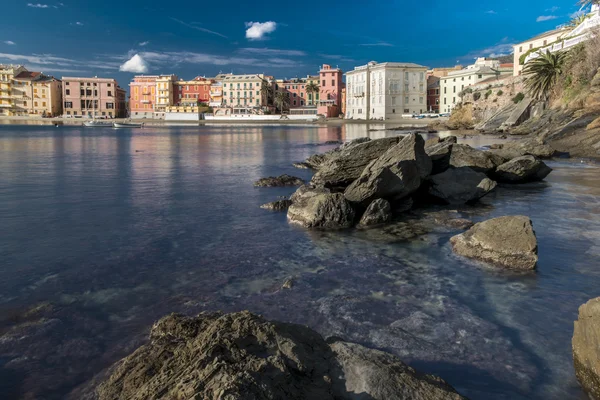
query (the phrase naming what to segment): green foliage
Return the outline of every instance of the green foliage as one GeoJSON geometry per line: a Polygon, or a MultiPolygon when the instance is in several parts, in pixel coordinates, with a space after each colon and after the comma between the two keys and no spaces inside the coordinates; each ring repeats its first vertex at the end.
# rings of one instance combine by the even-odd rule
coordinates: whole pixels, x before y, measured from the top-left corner
{"type": "Polygon", "coordinates": [[[501,90],[500,90],[497,92],[497,96],[501,96],[505,93],[501,90]]]}
{"type": "Polygon", "coordinates": [[[289,108],[290,100],[289,93],[285,92],[278,91],[275,95],[275,97],[274,102],[276,106],[280,111],[284,111],[289,108]]]}
{"type": "Polygon", "coordinates": [[[526,96],[521,92],[520,92],[511,100],[516,104],[517,104],[521,102],[524,98],[526,96]]]}
{"type": "Polygon", "coordinates": [[[474,101],[478,101],[481,97],[481,93],[479,92],[475,92],[473,95],[473,97],[474,101]]]}
{"type": "Polygon", "coordinates": [[[484,96],[486,100],[488,99],[491,94],[492,96],[492,91],[491,89],[489,90],[485,93],[485,96],[484,96]]]}
{"type": "Polygon", "coordinates": [[[529,62],[525,67],[523,71],[525,77],[525,85],[533,98],[547,100],[557,81],[559,76],[562,74],[567,54],[566,52],[561,51],[553,53],[547,51],[529,62]]]}

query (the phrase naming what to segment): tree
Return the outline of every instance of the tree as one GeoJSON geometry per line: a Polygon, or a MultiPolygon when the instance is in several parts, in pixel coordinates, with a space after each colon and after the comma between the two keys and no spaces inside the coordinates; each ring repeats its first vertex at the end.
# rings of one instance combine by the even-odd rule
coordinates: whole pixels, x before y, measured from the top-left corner
{"type": "Polygon", "coordinates": [[[532,60],[526,64],[523,72],[525,76],[525,85],[533,98],[541,100],[548,100],[551,91],[556,83],[558,78],[562,73],[563,67],[565,63],[567,53],[563,51],[552,53],[549,50],[544,53],[540,53],[540,56],[532,60]]]}
{"type": "Polygon", "coordinates": [[[278,91],[275,96],[275,97],[274,101],[277,108],[281,111],[283,111],[289,108],[290,101],[289,94],[290,93],[279,91],[278,91]]]}
{"type": "Polygon", "coordinates": [[[266,80],[262,80],[261,87],[260,91],[262,96],[266,99],[266,104],[267,106],[271,104],[272,104],[273,96],[273,88],[271,83],[266,80]]]}
{"type": "Polygon", "coordinates": [[[313,96],[310,102],[310,105],[314,104],[314,103],[316,99],[314,95],[320,91],[319,87],[316,83],[312,82],[310,82],[310,83],[306,85],[306,92],[310,94],[311,94],[312,92],[313,96]]]}
{"type": "Polygon", "coordinates": [[[580,0],[579,3],[583,9],[583,7],[586,7],[592,5],[600,5],[600,0],[580,0]]]}

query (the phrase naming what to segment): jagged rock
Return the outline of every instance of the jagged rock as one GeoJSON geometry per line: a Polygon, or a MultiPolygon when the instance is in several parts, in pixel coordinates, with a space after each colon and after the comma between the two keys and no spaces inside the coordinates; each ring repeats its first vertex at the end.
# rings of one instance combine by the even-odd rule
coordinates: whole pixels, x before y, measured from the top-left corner
{"type": "Polygon", "coordinates": [[[305,181],[297,177],[292,176],[284,174],[277,177],[272,177],[262,178],[255,182],[253,186],[262,187],[276,187],[293,186],[297,186],[304,185],[305,181]]]}
{"type": "Polygon", "coordinates": [[[294,280],[293,278],[289,278],[283,283],[282,288],[283,289],[289,289],[293,288],[294,284],[294,280]]]}
{"type": "Polygon", "coordinates": [[[521,156],[501,165],[497,168],[494,174],[495,178],[500,182],[513,183],[523,183],[542,180],[553,170],[543,162],[532,156],[521,156]]]}
{"type": "Polygon", "coordinates": [[[311,184],[324,186],[330,188],[343,188],[347,186],[359,177],[367,165],[372,161],[378,158],[393,146],[399,142],[399,137],[386,138],[373,140],[346,146],[334,157],[332,157],[320,165],[318,171],[311,180],[311,184]]]}
{"type": "Polygon", "coordinates": [[[223,399],[250,400],[286,399],[295,400],[353,400],[364,397],[375,400],[402,399],[460,400],[465,399],[440,378],[419,373],[392,355],[351,343],[333,340],[328,344],[319,334],[304,326],[271,321],[245,311],[231,314],[207,313],[192,317],[174,314],[163,318],[152,326],[149,343],[142,346],[119,363],[106,381],[100,384],[97,390],[98,400],[110,400],[119,399],[138,400],[151,398],[219,400],[223,399]]]}
{"type": "Polygon", "coordinates": [[[295,163],[291,164],[296,168],[301,169],[312,169],[313,167],[309,164],[306,162],[297,162],[299,163],[295,163]]]}
{"type": "Polygon", "coordinates": [[[476,201],[490,192],[498,185],[481,172],[477,172],[468,167],[462,167],[460,168],[452,168],[440,174],[431,176],[429,179],[431,185],[429,189],[429,194],[439,199],[447,204],[462,204],[471,203],[476,201]]]}
{"type": "Polygon", "coordinates": [[[385,223],[389,222],[392,218],[392,214],[391,207],[390,203],[386,200],[382,199],[377,199],[370,203],[370,204],[363,215],[360,221],[359,225],[364,227],[376,225],[385,223]]]}
{"type": "Polygon", "coordinates": [[[486,151],[486,153],[492,162],[497,166],[516,158],[520,157],[524,154],[514,149],[507,149],[503,148],[501,149],[493,149],[486,151]],[[500,164],[496,163],[500,162],[500,164]]]}
{"type": "Polygon", "coordinates": [[[330,193],[332,192],[328,189],[323,187],[313,186],[309,184],[308,184],[300,186],[289,198],[292,202],[298,201],[297,200],[309,192],[316,193],[320,193],[325,194],[330,193]]]}
{"type": "Polygon", "coordinates": [[[355,139],[354,139],[348,142],[343,143],[340,147],[339,150],[343,150],[358,144],[365,143],[370,141],[372,140],[368,137],[363,137],[355,139]]]}
{"type": "Polygon", "coordinates": [[[545,144],[540,140],[536,138],[531,139],[509,142],[504,145],[503,150],[509,151],[513,151],[519,155],[519,156],[530,155],[543,159],[552,158],[557,152],[551,147],[545,144]]]}
{"type": "Polygon", "coordinates": [[[439,142],[433,145],[427,146],[426,144],[425,148],[426,154],[431,158],[432,164],[432,174],[439,174],[447,170],[450,166],[450,161],[452,150],[454,143],[448,141],[444,142],[439,142]]]}
{"type": "Polygon", "coordinates": [[[596,74],[592,80],[591,85],[592,87],[596,87],[600,86],[600,68],[599,68],[596,74]]]}
{"type": "Polygon", "coordinates": [[[292,202],[293,201],[286,199],[282,199],[284,200],[280,200],[268,203],[261,205],[261,207],[259,208],[266,209],[276,211],[285,211],[291,206],[292,202]]]}
{"type": "Polygon", "coordinates": [[[574,331],[572,341],[573,358],[576,377],[581,385],[592,399],[600,399],[600,297],[590,300],[579,307],[578,319],[574,323],[574,331]]]}
{"type": "Polygon", "coordinates": [[[404,198],[416,191],[427,176],[431,173],[432,167],[431,159],[425,152],[423,139],[420,135],[410,134],[380,157],[369,164],[364,170],[358,179],[349,186],[343,194],[351,202],[360,203],[365,206],[375,199],[380,198],[391,200],[404,198]]]}
{"type": "Polygon", "coordinates": [[[476,171],[481,172],[488,173],[494,170],[495,166],[488,156],[485,151],[475,149],[467,145],[455,144],[452,148],[450,161],[450,165],[455,168],[464,167],[469,167],[476,171]]]}
{"type": "Polygon", "coordinates": [[[307,228],[332,229],[340,229],[352,227],[355,217],[355,212],[352,206],[344,197],[342,193],[327,193],[325,188],[319,188],[312,190],[309,188],[295,193],[291,196],[292,204],[289,208],[287,216],[289,222],[301,225],[307,228]]]}
{"type": "Polygon", "coordinates": [[[525,216],[505,216],[481,222],[476,224],[465,233],[455,236],[450,239],[454,251],[458,254],[466,257],[473,258],[511,269],[522,270],[534,270],[538,259],[537,252],[537,239],[530,219],[525,216]]]}

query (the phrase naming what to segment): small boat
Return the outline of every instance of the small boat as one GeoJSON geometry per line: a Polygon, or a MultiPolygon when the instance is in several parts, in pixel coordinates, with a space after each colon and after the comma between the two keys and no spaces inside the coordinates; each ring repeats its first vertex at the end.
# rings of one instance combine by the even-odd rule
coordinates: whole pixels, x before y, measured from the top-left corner
{"type": "Polygon", "coordinates": [[[144,125],[141,123],[132,123],[125,122],[121,123],[113,123],[113,127],[116,128],[140,128],[144,125]]]}
{"type": "Polygon", "coordinates": [[[82,124],[86,127],[108,127],[112,126],[112,123],[104,121],[93,120],[91,121],[87,121],[82,124]]]}

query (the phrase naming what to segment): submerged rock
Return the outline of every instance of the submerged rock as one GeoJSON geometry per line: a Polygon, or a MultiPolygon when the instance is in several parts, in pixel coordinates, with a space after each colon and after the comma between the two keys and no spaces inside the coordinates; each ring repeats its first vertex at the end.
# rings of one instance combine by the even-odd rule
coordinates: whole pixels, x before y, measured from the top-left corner
{"type": "Polygon", "coordinates": [[[297,186],[304,185],[305,181],[297,177],[292,176],[284,174],[277,177],[272,177],[262,178],[255,182],[253,186],[260,187],[276,187],[293,186],[297,186]]]}
{"type": "Polygon", "coordinates": [[[175,314],[163,318],[152,327],[149,343],[141,347],[118,364],[108,379],[97,388],[98,400],[128,399],[133,400],[152,398],[221,400],[226,399],[257,400],[280,399],[303,400],[350,400],[365,398],[376,400],[393,399],[429,399],[434,400],[465,399],[439,377],[422,374],[407,366],[394,356],[355,344],[337,341],[328,344],[319,334],[304,326],[270,321],[246,311],[228,314],[212,313],[191,317],[175,314]]]}
{"type": "Polygon", "coordinates": [[[572,340],[572,344],[573,358],[576,376],[580,384],[592,399],[600,399],[600,297],[591,300],[579,307],[578,319],[574,323],[574,332],[572,340]]]}
{"type": "Polygon", "coordinates": [[[287,217],[289,222],[301,225],[307,228],[334,229],[340,229],[349,228],[354,224],[355,212],[352,206],[344,197],[342,193],[328,193],[323,189],[310,190],[310,189],[302,189],[302,192],[297,191],[292,197],[292,205],[289,207],[287,217]]]}
{"type": "Polygon", "coordinates": [[[523,183],[542,180],[553,171],[542,161],[537,159],[533,156],[521,156],[501,165],[497,168],[494,174],[495,178],[502,182],[511,183],[523,183]]]}
{"type": "Polygon", "coordinates": [[[473,203],[493,190],[497,184],[483,173],[475,171],[468,167],[462,167],[460,168],[452,168],[438,175],[434,175],[429,178],[431,185],[429,189],[429,194],[437,198],[447,204],[460,204],[473,203]]]}
{"type": "Polygon", "coordinates": [[[365,212],[361,218],[359,225],[364,227],[376,225],[385,223],[389,222],[392,218],[392,212],[390,203],[386,200],[382,199],[376,199],[370,204],[365,212]]]}
{"type": "Polygon", "coordinates": [[[534,270],[538,261],[537,250],[537,239],[530,219],[525,216],[504,216],[477,223],[465,233],[455,236],[450,239],[454,251],[458,254],[466,257],[473,258],[511,269],[522,270],[534,270]]]}
{"type": "Polygon", "coordinates": [[[259,208],[266,209],[276,211],[285,211],[291,206],[292,202],[293,201],[286,199],[282,199],[284,200],[280,200],[268,203],[261,205],[261,207],[259,208]]]}
{"type": "Polygon", "coordinates": [[[365,168],[360,177],[345,190],[344,195],[349,201],[367,206],[373,200],[379,198],[390,200],[400,199],[408,196],[417,190],[420,186],[422,181],[431,173],[432,167],[431,159],[425,152],[423,138],[419,135],[411,134],[406,136],[403,140],[365,168]]]}
{"type": "Polygon", "coordinates": [[[291,164],[296,168],[301,169],[312,169],[312,167],[309,163],[305,162],[297,162],[299,163],[295,163],[291,164]]]}
{"type": "Polygon", "coordinates": [[[456,144],[452,148],[452,152],[450,160],[450,165],[455,168],[464,167],[469,167],[478,172],[488,173],[494,170],[496,166],[492,160],[488,156],[485,151],[479,150],[466,145],[456,144]]]}

